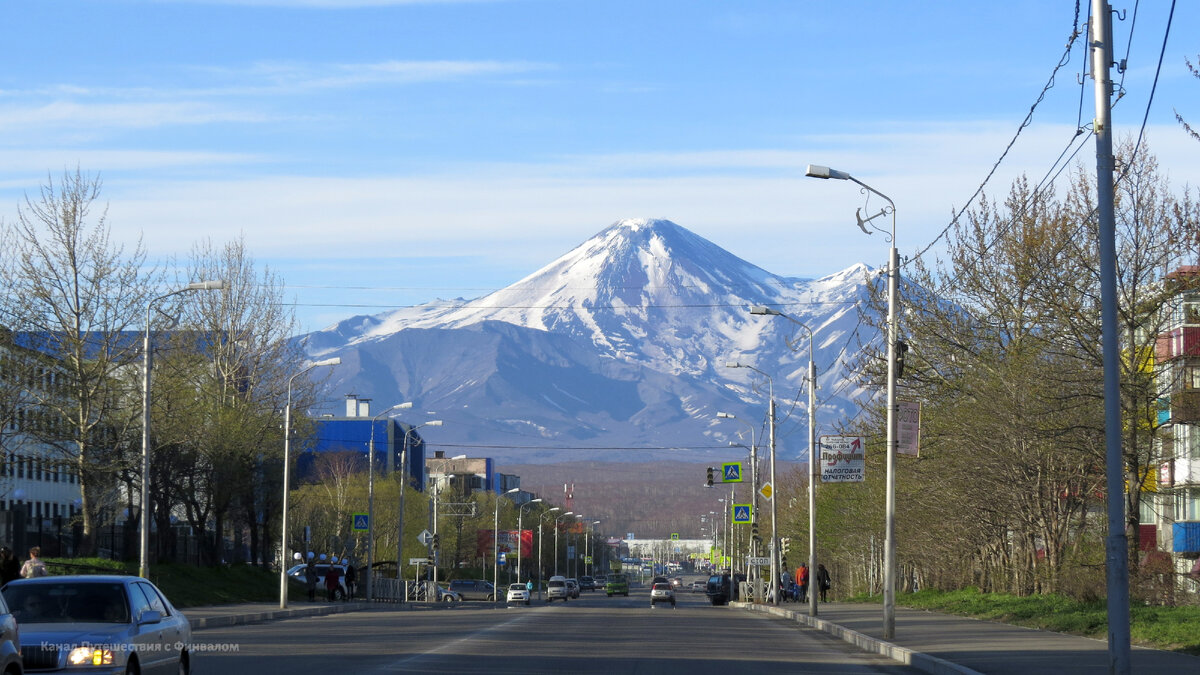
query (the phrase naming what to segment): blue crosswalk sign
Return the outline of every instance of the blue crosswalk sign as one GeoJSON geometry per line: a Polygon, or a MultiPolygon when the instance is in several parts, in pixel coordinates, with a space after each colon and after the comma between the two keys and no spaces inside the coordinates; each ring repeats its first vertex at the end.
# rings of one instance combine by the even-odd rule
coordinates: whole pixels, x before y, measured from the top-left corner
{"type": "Polygon", "coordinates": [[[743,482],[741,466],[740,462],[722,463],[722,483],[743,482]]]}
{"type": "Polygon", "coordinates": [[[352,516],[352,531],[369,531],[369,518],[367,513],[354,513],[352,516]]]}
{"type": "Polygon", "coordinates": [[[752,506],[751,504],[734,504],[732,521],[735,524],[745,524],[751,522],[752,506]]]}

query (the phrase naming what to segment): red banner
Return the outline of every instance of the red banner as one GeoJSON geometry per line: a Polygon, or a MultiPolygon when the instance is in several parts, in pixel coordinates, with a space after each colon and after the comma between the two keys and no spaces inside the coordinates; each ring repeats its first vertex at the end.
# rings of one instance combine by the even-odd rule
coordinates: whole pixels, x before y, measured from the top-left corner
{"type": "MultiPolygon", "coordinates": [[[[521,557],[529,557],[533,551],[533,530],[521,530],[518,537],[518,530],[500,530],[498,546],[494,547],[500,552],[512,555],[516,555],[518,539],[520,541],[521,557]]],[[[478,530],[476,556],[490,558],[493,554],[495,530],[478,530]]]]}

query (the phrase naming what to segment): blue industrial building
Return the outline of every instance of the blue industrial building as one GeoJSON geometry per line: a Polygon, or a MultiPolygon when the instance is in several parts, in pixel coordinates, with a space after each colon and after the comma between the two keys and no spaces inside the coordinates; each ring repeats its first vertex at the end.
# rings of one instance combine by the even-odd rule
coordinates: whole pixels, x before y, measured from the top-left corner
{"type": "Polygon", "coordinates": [[[364,459],[369,451],[371,436],[374,435],[375,468],[383,475],[389,475],[400,466],[404,449],[407,441],[407,472],[411,486],[424,492],[426,481],[426,452],[424,440],[412,425],[393,419],[373,419],[365,417],[323,417],[314,419],[314,442],[310,451],[299,455],[297,470],[299,477],[311,476],[313,472],[313,463],[319,453],[330,452],[350,452],[361,454],[364,459]]]}

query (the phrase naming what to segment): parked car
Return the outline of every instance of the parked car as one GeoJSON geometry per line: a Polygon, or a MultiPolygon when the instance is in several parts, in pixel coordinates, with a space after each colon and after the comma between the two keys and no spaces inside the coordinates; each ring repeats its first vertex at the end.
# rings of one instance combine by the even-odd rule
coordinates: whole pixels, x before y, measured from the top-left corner
{"type": "Polygon", "coordinates": [[[628,578],[623,574],[614,574],[608,577],[605,587],[606,594],[609,598],[617,594],[627,597],[629,591],[628,578]]]}
{"type": "Polygon", "coordinates": [[[442,602],[460,602],[464,599],[460,593],[442,587],[441,584],[437,585],[438,593],[437,601],[442,602]]]}
{"type": "Polygon", "coordinates": [[[14,580],[3,587],[2,594],[20,626],[24,667],[32,672],[74,671],[140,673],[188,673],[190,669],[190,623],[150,581],[134,576],[82,576],[50,576],[14,580]]]}
{"type": "Polygon", "coordinates": [[[507,603],[522,603],[526,605],[531,605],[531,600],[530,593],[525,583],[514,583],[509,586],[506,599],[507,603]]]}
{"type": "Polygon", "coordinates": [[[547,582],[546,589],[546,599],[548,603],[555,599],[562,599],[565,603],[569,598],[569,591],[566,584],[566,579],[561,576],[551,576],[547,582]]]}
{"type": "Polygon", "coordinates": [[[20,648],[19,632],[16,620],[6,604],[0,596],[0,671],[6,675],[22,675],[23,669],[20,648]]]}
{"type": "Polygon", "coordinates": [[[496,591],[491,582],[485,580],[475,579],[457,579],[450,582],[449,586],[449,590],[457,593],[461,596],[463,600],[475,600],[494,601],[496,598],[496,591]]]}
{"type": "MultiPolygon", "coordinates": [[[[325,579],[331,563],[322,562],[314,564],[317,574],[317,598],[324,598],[326,591],[325,579]]],[[[339,588],[335,590],[334,600],[343,600],[348,596],[345,580],[346,566],[340,563],[332,565],[339,571],[339,588]]],[[[287,573],[288,577],[306,587],[305,564],[297,564],[290,568],[287,573]]]]}
{"type": "Polygon", "coordinates": [[[652,609],[658,603],[669,602],[674,609],[676,605],[675,595],[670,583],[657,583],[652,586],[650,597],[652,609]]]}
{"type": "Polygon", "coordinates": [[[580,596],[580,589],[578,581],[573,578],[568,578],[566,581],[569,597],[577,600],[580,596]]]}
{"type": "Polygon", "coordinates": [[[579,578],[579,587],[581,591],[596,591],[596,583],[593,577],[584,575],[579,578]]]}

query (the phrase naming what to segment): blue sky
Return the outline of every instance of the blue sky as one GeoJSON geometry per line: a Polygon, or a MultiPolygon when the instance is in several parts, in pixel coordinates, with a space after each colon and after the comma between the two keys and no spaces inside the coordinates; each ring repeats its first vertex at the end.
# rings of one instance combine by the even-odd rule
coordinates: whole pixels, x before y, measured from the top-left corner
{"type": "MultiPolygon", "coordinates": [[[[852,217],[864,200],[851,183],[803,178],[809,162],[845,170],[895,199],[901,255],[926,248],[970,198],[1011,140],[1062,56],[1074,22],[1074,1],[841,2],[677,0],[78,0],[6,3],[0,13],[5,49],[0,75],[0,219],[13,220],[21,197],[66,168],[101,174],[115,238],[132,244],[140,235],[155,260],[185,257],[195,240],[244,237],[257,260],[283,276],[304,330],[316,330],[339,319],[442,298],[475,297],[516,282],[622,217],[668,218],[773,273],[816,278],[860,262],[883,265],[888,242],[861,234],[852,217]]],[[[1175,186],[1200,184],[1200,143],[1186,138],[1174,119],[1175,109],[1200,124],[1200,83],[1184,65],[1200,56],[1200,3],[1179,2],[1145,135],[1175,186]]],[[[1073,137],[1081,111],[1084,125],[1095,115],[1092,81],[1079,82],[1086,59],[1082,38],[987,190],[1001,197],[1017,174],[1041,180],[1073,137]]],[[[1147,108],[1170,9],[1170,0],[1142,0],[1132,32],[1134,0],[1116,0],[1115,43],[1128,65],[1113,122],[1118,136],[1136,135],[1147,108]]],[[[1088,142],[1074,161],[1094,165],[1094,143],[1088,142]]]]}

